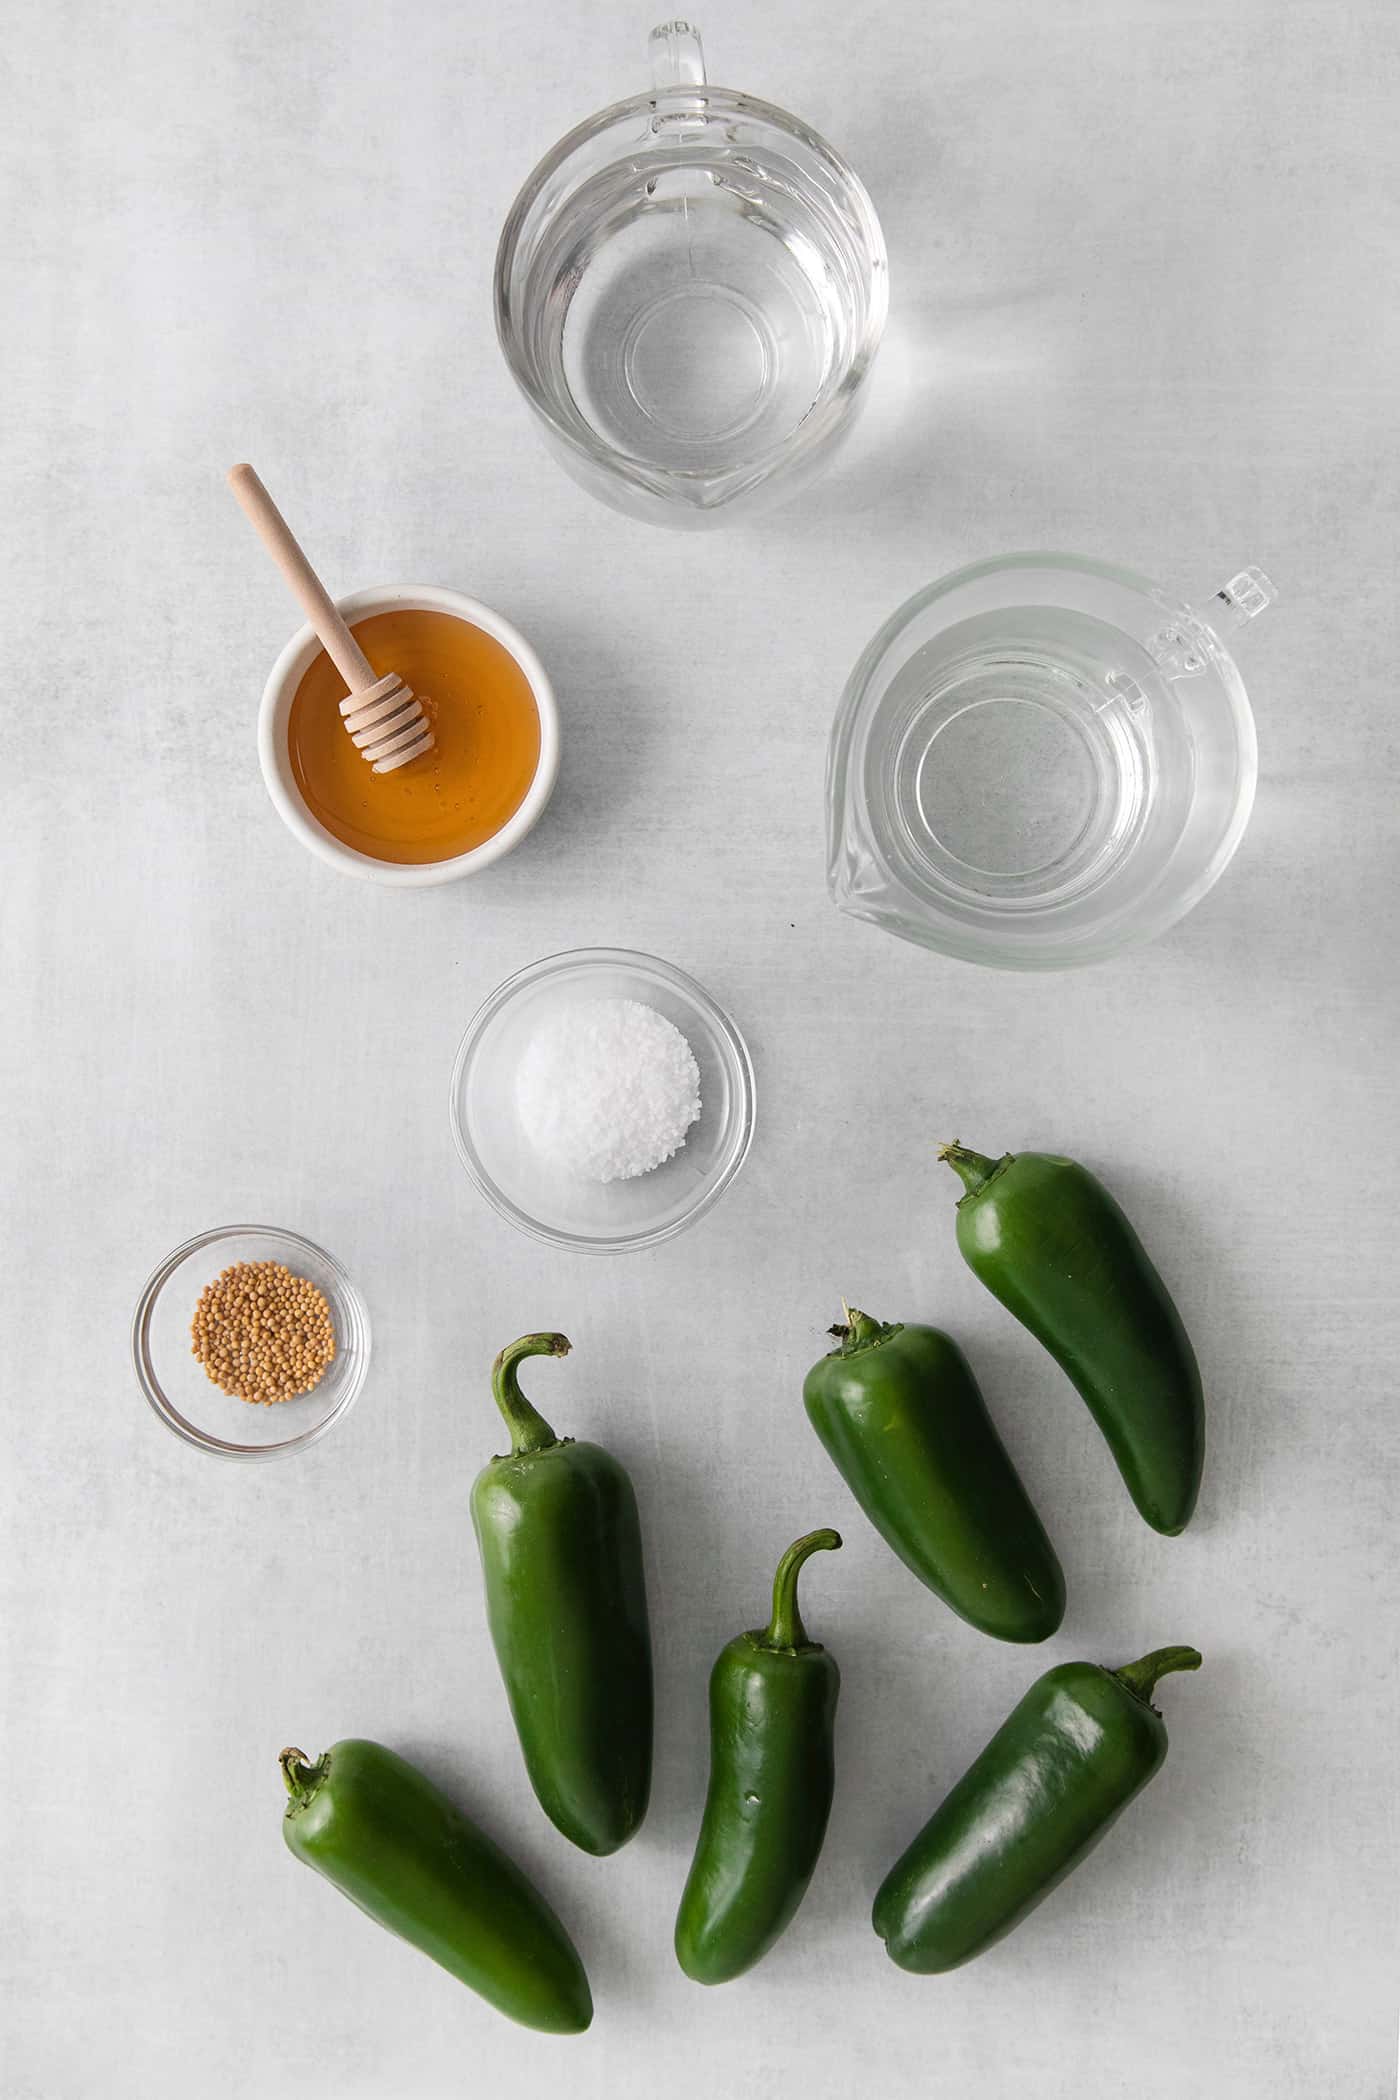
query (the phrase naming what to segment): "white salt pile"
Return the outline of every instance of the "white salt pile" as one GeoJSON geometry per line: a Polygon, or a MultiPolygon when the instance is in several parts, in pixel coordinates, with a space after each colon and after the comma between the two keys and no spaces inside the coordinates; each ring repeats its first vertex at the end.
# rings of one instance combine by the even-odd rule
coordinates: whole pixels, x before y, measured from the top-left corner
{"type": "Polygon", "coordinates": [[[516,1095],[521,1125],[533,1146],[560,1169],[600,1182],[631,1178],[657,1167],[679,1150],[700,1113],[699,1070],[687,1040],[664,1016],[639,1001],[620,998],[567,1005],[543,1021],[527,1046],[517,1074],[516,1095]]]}

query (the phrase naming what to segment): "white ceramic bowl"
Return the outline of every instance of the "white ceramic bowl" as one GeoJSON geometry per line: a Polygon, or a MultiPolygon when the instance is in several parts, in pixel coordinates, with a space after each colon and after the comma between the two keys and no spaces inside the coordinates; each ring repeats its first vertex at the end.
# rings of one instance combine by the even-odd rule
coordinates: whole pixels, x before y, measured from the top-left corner
{"type": "Polygon", "coordinates": [[[530,685],[540,721],[540,750],[536,771],[522,803],[502,829],[478,847],[443,861],[411,865],[382,861],[354,850],[333,836],[311,815],[298,791],[288,750],[287,729],[293,697],[321,647],[310,626],[303,626],[287,644],[273,667],[262,697],[258,732],[260,765],[272,803],[293,835],[324,862],[350,875],[395,887],[426,887],[455,880],[483,869],[510,852],[532,829],[548,803],[558,774],[559,722],[552,686],[535,651],[512,625],[486,605],[453,591],[432,586],[370,587],[337,600],[341,615],[349,622],[375,614],[402,609],[432,611],[454,616],[487,633],[513,656],[530,685]]]}

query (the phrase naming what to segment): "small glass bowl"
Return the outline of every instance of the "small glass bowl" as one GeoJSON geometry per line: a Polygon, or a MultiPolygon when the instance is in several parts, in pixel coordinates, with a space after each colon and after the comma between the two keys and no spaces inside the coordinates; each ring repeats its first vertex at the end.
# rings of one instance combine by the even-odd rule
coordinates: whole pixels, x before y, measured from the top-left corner
{"type": "Polygon", "coordinates": [[[141,1294],[132,1326],[132,1353],[138,1381],[153,1410],[174,1434],[201,1449],[230,1459],[263,1460],[294,1453],[319,1440],[351,1407],[362,1388],[370,1357],[370,1324],[363,1298],[335,1258],[301,1235],[271,1227],[238,1224],[205,1232],[177,1247],[155,1270],[141,1294]],[[224,1392],[209,1379],[191,1348],[191,1323],[201,1291],[232,1263],[277,1260],[321,1289],[331,1308],[337,1355],[319,1383],[305,1394],[271,1405],[252,1404],[224,1392]]]}
{"type": "Polygon", "coordinates": [[[489,1203],[521,1230],[557,1245],[600,1255],[653,1245],[678,1233],[710,1209],[739,1170],[749,1150],[754,1126],[755,1088],[749,1052],[733,1022],[696,982],[663,960],[622,949],[576,950],[540,960],[505,981],[476,1013],[461,1042],[452,1073],[450,1111],[453,1138],[465,1169],[489,1203]],[[657,1168],[627,1180],[600,1184],[553,1169],[540,1160],[520,1127],[515,1098],[515,1075],[534,1026],[564,1003],[629,998],[653,1008],[676,1026],[688,1042],[699,1067],[701,1112],[678,1153],[657,1168]]]}

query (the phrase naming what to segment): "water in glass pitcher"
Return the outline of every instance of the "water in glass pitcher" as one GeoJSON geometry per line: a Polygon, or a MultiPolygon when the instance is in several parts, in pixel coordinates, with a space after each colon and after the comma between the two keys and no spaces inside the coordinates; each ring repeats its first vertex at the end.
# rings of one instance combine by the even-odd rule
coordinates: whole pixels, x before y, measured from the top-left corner
{"type": "Polygon", "coordinates": [[[685,529],[701,528],[795,492],[849,427],[883,329],[889,292],[885,246],[873,204],[850,165],[809,126],[755,96],[708,84],[695,25],[673,19],[657,26],[648,41],[652,89],[604,109],[559,141],[524,184],[503,226],[495,270],[496,328],[512,371],[567,471],[602,499],[637,516],[685,529]]]}
{"type": "Polygon", "coordinates": [[[814,203],[790,179],[782,184],[751,155],[739,160],[699,148],[679,167],[674,144],[663,153],[605,169],[581,194],[538,261],[542,345],[548,377],[603,445],[674,472],[712,473],[787,444],[847,359],[858,318],[849,265],[814,203]]]}

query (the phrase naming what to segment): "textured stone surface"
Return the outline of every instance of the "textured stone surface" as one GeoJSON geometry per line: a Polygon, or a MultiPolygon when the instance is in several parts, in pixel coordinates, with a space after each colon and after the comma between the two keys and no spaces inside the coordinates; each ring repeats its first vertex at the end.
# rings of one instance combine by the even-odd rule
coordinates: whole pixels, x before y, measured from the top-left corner
{"type": "Polygon", "coordinates": [[[705,539],[665,536],[605,513],[563,478],[535,439],[494,346],[489,305],[494,236],[520,178],[562,128],[645,78],[635,8],[57,0],[13,15],[7,36],[6,665],[43,735],[12,729],[3,822],[5,1235],[4,1736],[1,2084],[8,2100],[400,2100],[687,2095],[1076,2100],[1373,2100],[1392,2091],[1396,1990],[1396,830],[1395,15],[1389,6],[996,0],[872,10],[795,0],[703,19],[713,74],[794,107],[850,152],[885,216],[894,312],[870,413],[849,456],[790,512],[705,539]],[[1143,955],[1059,981],[978,974],[838,918],[822,891],[823,746],[841,681],[873,629],[914,587],[968,559],[1030,545],[1114,556],[1190,595],[1259,560],[1283,599],[1240,643],[1261,730],[1260,804],[1236,866],[1195,916],[1143,955]],[[343,881],[298,849],[262,792],[252,732],[259,688],[295,619],[221,480],[245,456],[263,471],[335,588],[406,579],[466,588],[519,622],[558,680],[565,754],[555,807],[522,851],[469,886],[399,895],[343,881]],[[760,1133],[744,1176],[696,1232],[633,1260],[565,1258],[514,1234],[473,1195],[447,1140],[447,1072],[466,1018],[503,975],[543,953],[603,941],[657,951],[698,976],[740,1020],[758,1065],[760,1133]],[[489,1651],[466,1504],[474,1469],[499,1443],[485,1372],[502,1341],[541,1325],[571,1333],[576,1353],[532,1382],[565,1427],[606,1440],[635,1471],[647,1533],[661,1676],[655,1808],[639,1840],[606,1863],[570,1852],[529,1797],[489,1651]],[[1078,1152],[1120,1191],[1180,1297],[1209,1378],[1211,1451],[1199,1520],[1179,1542],[1144,1529],[1076,1396],[958,1264],[935,1138],[1041,1145],[1078,1152]],[[882,1871],[1043,1661],[1196,1641],[1206,1668],[1163,1689],[1174,1745],[1165,1773],[1084,1872],[1002,1950],[944,1981],[896,1973],[866,1922],[882,1871]],[[882,1316],[942,1320],[963,1339],[1063,1556],[1071,1596],[1064,1631],[1037,1656],[993,1646],[924,1596],[864,1525],[801,1418],[800,1380],[843,1291],[882,1316]],[[588,1952],[599,2018],[582,2043],[518,2034],[295,1867],[280,1843],[277,1750],[356,1731],[417,1756],[538,1873],[588,1952]],[[805,1607],[844,1670],[838,1793],[826,1855],[798,1924],[760,1972],[716,1996],[682,1979],[668,1944],[703,1791],[705,1673],[724,1638],[759,1619],[775,1552],[817,1522],[841,1524],[847,1549],[810,1570],[805,1607]],[[147,1270],[184,1235],[247,1216],[299,1228],[341,1254],[371,1304],[376,1362],[356,1414],[305,1458],[241,1471],[182,1448],[143,1407],[127,1358],[128,1317],[147,1270]]]}

